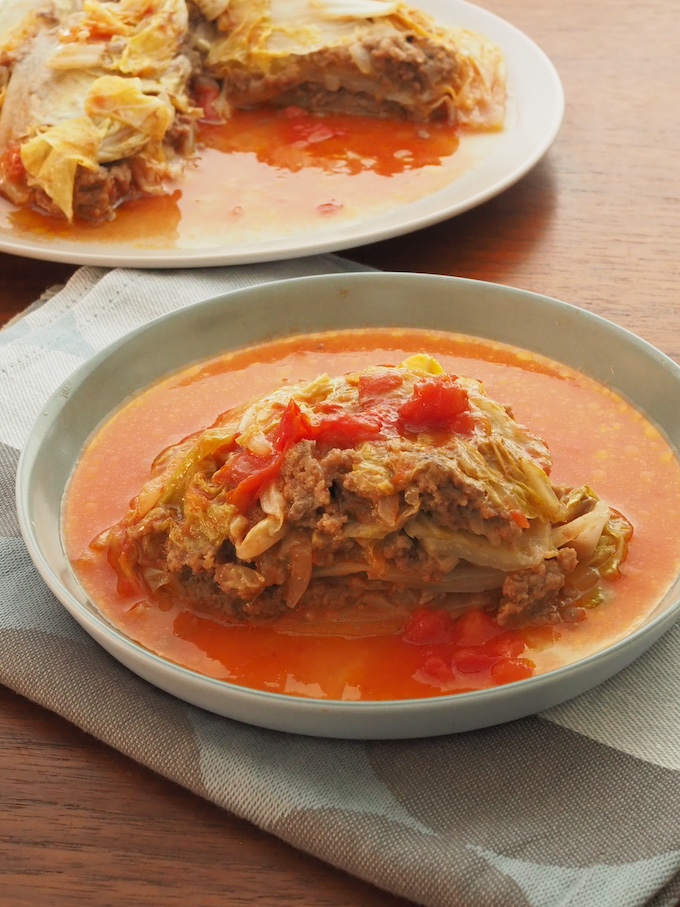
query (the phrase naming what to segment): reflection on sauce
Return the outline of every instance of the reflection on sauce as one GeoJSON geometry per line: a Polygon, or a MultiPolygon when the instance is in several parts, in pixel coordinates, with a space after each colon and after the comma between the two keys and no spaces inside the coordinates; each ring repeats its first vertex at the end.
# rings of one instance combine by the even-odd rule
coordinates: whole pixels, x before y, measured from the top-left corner
{"type": "Polygon", "coordinates": [[[331,229],[392,210],[436,192],[470,169],[498,134],[462,135],[442,124],[417,124],[343,115],[314,116],[290,107],[284,110],[236,111],[228,123],[220,126],[202,125],[199,132],[199,153],[178,182],[165,196],[129,202],[119,208],[113,221],[97,225],[68,222],[27,209],[11,209],[2,224],[22,234],[85,243],[118,243],[147,249],[178,248],[208,248],[226,244],[269,240],[331,229]]]}
{"type": "Polygon", "coordinates": [[[225,153],[252,152],[262,164],[296,173],[304,168],[316,168],[328,173],[354,175],[369,171],[388,177],[426,166],[438,165],[455,152],[459,144],[458,132],[443,124],[417,124],[399,121],[375,120],[359,116],[337,115],[314,116],[295,108],[277,110],[239,111],[228,126],[203,126],[200,139],[206,147],[225,153]]]}
{"type": "Polygon", "coordinates": [[[341,374],[377,363],[396,364],[412,353],[426,351],[436,356],[447,371],[482,379],[491,397],[511,405],[517,419],[545,438],[553,454],[552,480],[557,484],[590,484],[604,501],[626,514],[636,528],[621,578],[608,586],[607,600],[580,623],[520,632],[526,649],[521,653],[541,673],[586,656],[625,636],[645,619],[676,577],[680,560],[680,538],[674,530],[680,520],[680,463],[662,436],[641,414],[609,390],[563,365],[504,346],[444,333],[410,330],[343,331],[338,333],[289,338],[233,353],[172,376],[125,405],[94,438],[78,465],[66,497],[64,513],[64,542],[84,587],[108,620],[144,647],[197,672],[250,687],[296,695],[343,699],[383,699],[433,696],[487,686],[490,674],[457,672],[442,679],[442,660],[448,666],[457,652],[431,645],[413,645],[394,632],[362,639],[345,636],[306,636],[290,622],[284,634],[270,627],[229,627],[207,614],[194,613],[179,605],[163,610],[150,601],[118,596],[114,573],[102,555],[87,550],[93,537],[122,517],[131,498],[148,477],[149,464],[160,450],[212,422],[220,412],[285,383],[311,379],[322,373],[341,374]]]}
{"type": "Polygon", "coordinates": [[[8,219],[14,228],[41,238],[55,238],[80,242],[97,242],[130,243],[150,248],[162,248],[174,246],[180,235],[181,210],[179,204],[182,192],[175,190],[167,194],[129,202],[119,209],[114,220],[99,224],[68,223],[64,218],[45,215],[29,208],[20,208],[12,211],[8,219]]]}
{"type": "MultiPolygon", "coordinates": [[[[552,647],[561,637],[561,631],[548,627],[506,632],[502,635],[517,640],[522,648],[520,659],[500,658],[486,665],[463,666],[459,653],[479,648],[482,638],[463,639],[468,649],[441,642],[414,644],[396,633],[360,638],[294,634],[283,634],[270,627],[229,627],[202,615],[181,609],[171,625],[174,636],[204,653],[214,666],[215,675],[247,687],[316,698],[366,700],[421,698],[466,692],[520,679],[516,666],[533,665],[537,654],[552,647]],[[514,673],[501,680],[496,668],[509,666],[514,673]]],[[[532,676],[530,668],[523,676],[532,676]]]]}

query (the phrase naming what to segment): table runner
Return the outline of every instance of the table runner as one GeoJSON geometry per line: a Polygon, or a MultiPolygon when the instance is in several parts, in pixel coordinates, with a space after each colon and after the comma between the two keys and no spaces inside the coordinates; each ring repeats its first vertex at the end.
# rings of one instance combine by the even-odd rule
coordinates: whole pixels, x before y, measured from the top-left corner
{"type": "Polygon", "coordinates": [[[428,907],[635,907],[676,907],[680,896],[680,628],[678,624],[636,663],[596,689],[547,712],[498,727],[432,739],[399,741],[347,741],[302,737],[248,726],[183,703],[136,677],[100,648],[60,605],[34,569],[20,535],[13,495],[18,454],[45,400],[83,362],[123,334],[158,316],[229,290],[275,279],[362,269],[338,256],[326,255],[284,262],[200,270],[154,271],[86,267],[0,333],[0,382],[3,404],[0,414],[0,546],[0,681],[134,759],[295,846],[384,889],[428,907]]]}

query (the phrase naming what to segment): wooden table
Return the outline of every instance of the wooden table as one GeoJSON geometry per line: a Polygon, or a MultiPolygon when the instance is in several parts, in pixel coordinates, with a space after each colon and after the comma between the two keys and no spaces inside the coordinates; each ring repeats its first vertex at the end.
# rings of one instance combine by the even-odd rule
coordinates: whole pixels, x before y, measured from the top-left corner
{"type": "MultiPolygon", "coordinates": [[[[680,21],[675,4],[660,0],[573,0],[567,5],[551,0],[489,0],[486,6],[528,34],[547,52],[562,77],[567,99],[566,121],[552,149],[533,171],[501,196],[462,216],[416,234],[347,252],[348,257],[385,269],[418,271],[483,279],[541,292],[596,312],[637,333],[680,362],[680,206],[677,49],[680,44],[680,21]]],[[[77,904],[136,905],[282,905],[395,907],[406,902],[377,890],[291,848],[143,768],[10,691],[0,687],[0,900],[5,907],[26,904],[72,907],[77,904]]],[[[25,308],[46,288],[67,278],[75,268],[0,254],[0,318],[4,321],[25,308]]]]}

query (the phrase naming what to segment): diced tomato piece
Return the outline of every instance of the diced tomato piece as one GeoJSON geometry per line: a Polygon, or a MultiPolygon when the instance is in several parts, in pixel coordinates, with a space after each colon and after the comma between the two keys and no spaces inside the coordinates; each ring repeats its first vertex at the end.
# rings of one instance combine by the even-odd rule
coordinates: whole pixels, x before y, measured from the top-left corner
{"type": "Polygon", "coordinates": [[[3,169],[6,180],[16,185],[24,181],[26,175],[26,171],[21,158],[20,145],[16,143],[8,147],[3,157],[3,169]]]}
{"type": "Polygon", "coordinates": [[[455,677],[451,664],[439,656],[429,656],[424,662],[422,666],[416,673],[416,679],[436,685],[439,685],[451,682],[455,677]]]}
{"type": "Polygon", "coordinates": [[[241,449],[228,458],[222,467],[214,473],[213,480],[217,483],[237,485],[253,474],[259,472],[270,465],[274,459],[274,456],[260,457],[247,450],[241,449]]]}
{"type": "Polygon", "coordinates": [[[318,124],[311,128],[303,128],[299,130],[301,137],[300,142],[295,144],[305,145],[316,144],[332,139],[336,134],[335,130],[323,124],[318,124]]]}
{"type": "Polygon", "coordinates": [[[483,651],[482,647],[455,647],[453,654],[453,661],[457,669],[462,673],[478,673],[487,670],[493,666],[498,659],[496,656],[490,655],[483,651]]]}
{"type": "Polygon", "coordinates": [[[457,434],[465,435],[469,435],[473,433],[475,426],[474,418],[469,410],[465,412],[462,412],[456,416],[451,425],[451,431],[457,434]]]}
{"type": "Polygon", "coordinates": [[[510,511],[510,516],[513,521],[517,525],[521,528],[524,529],[528,528],[530,524],[528,518],[524,514],[516,510],[510,511]]]}
{"type": "Polygon", "coordinates": [[[262,486],[276,477],[280,471],[283,460],[283,453],[278,453],[270,457],[259,457],[248,451],[244,450],[235,454],[214,474],[213,481],[228,483],[235,485],[227,495],[227,500],[238,508],[242,513],[246,513],[257,498],[262,486]]]}
{"type": "Polygon", "coordinates": [[[307,418],[292,399],[285,408],[271,440],[275,451],[271,456],[260,457],[245,449],[236,452],[227,458],[224,464],[213,474],[213,480],[218,483],[230,484],[234,486],[227,494],[227,500],[244,513],[250,508],[258,496],[262,486],[276,478],[281,469],[285,453],[291,445],[304,438],[313,437],[315,432],[307,418]]]}
{"type": "Polygon", "coordinates": [[[533,676],[534,668],[534,664],[530,660],[522,658],[503,658],[494,664],[491,670],[491,675],[494,681],[500,685],[510,683],[533,676]]]}
{"type": "Polygon", "coordinates": [[[406,625],[403,635],[404,641],[418,645],[436,645],[451,642],[453,622],[448,612],[440,610],[431,610],[423,608],[415,611],[411,615],[406,625]]]}
{"type": "MultiPolygon", "coordinates": [[[[112,40],[114,36],[114,32],[109,28],[98,26],[94,23],[89,25],[88,30],[88,36],[91,41],[103,42],[112,40]]],[[[77,38],[74,34],[73,40],[77,40],[77,38]]]]}
{"type": "Polygon", "coordinates": [[[317,426],[319,439],[331,447],[344,449],[354,447],[361,442],[378,438],[382,431],[382,423],[379,417],[370,413],[359,413],[355,414],[342,414],[321,419],[317,426]]]}
{"type": "Polygon", "coordinates": [[[273,447],[278,451],[284,451],[294,444],[301,440],[315,437],[318,431],[313,428],[309,420],[295,401],[291,399],[287,405],[272,438],[273,447]]]}
{"type": "Polygon", "coordinates": [[[526,647],[522,638],[512,631],[507,631],[494,638],[487,641],[483,646],[484,651],[491,655],[507,657],[516,657],[522,654],[526,647]]]}
{"type": "Polygon", "coordinates": [[[323,117],[314,115],[296,106],[289,106],[282,111],[281,138],[283,142],[295,148],[306,149],[334,138],[342,138],[346,136],[346,130],[334,124],[323,117]]]}
{"type": "Polygon", "coordinates": [[[471,609],[456,619],[454,626],[455,639],[458,644],[464,646],[478,646],[485,643],[502,632],[492,615],[478,609],[471,609]]]}
{"type": "Polygon", "coordinates": [[[281,459],[277,458],[258,472],[250,475],[236,486],[227,496],[227,500],[235,506],[243,513],[247,512],[258,497],[262,486],[275,478],[281,470],[281,459]]]}
{"type": "Polygon", "coordinates": [[[358,388],[359,399],[363,402],[380,397],[403,384],[403,377],[398,371],[394,370],[363,374],[359,379],[358,388]]]}
{"type": "Polygon", "coordinates": [[[453,375],[440,375],[420,381],[415,385],[411,399],[402,404],[398,411],[399,424],[403,431],[415,433],[430,431],[445,431],[468,434],[474,429],[474,422],[471,414],[467,391],[456,384],[453,375]]]}
{"type": "Polygon", "coordinates": [[[345,130],[330,125],[322,119],[308,115],[306,116],[293,117],[289,119],[289,128],[291,135],[291,144],[295,147],[303,148],[324,142],[334,138],[341,138],[347,135],[345,130]]]}

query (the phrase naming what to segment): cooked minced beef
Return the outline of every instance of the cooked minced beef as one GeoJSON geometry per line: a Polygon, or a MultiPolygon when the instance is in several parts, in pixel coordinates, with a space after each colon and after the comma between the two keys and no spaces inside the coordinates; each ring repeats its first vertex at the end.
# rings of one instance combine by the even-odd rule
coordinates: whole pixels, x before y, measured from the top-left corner
{"type": "Polygon", "coordinates": [[[134,185],[131,166],[126,162],[100,166],[97,171],[93,172],[80,167],[74,185],[74,212],[76,216],[85,220],[97,222],[109,219],[120,202],[130,197],[134,185]]]}
{"type": "Polygon", "coordinates": [[[168,145],[181,157],[188,158],[194,154],[196,147],[196,118],[184,113],[176,112],[171,126],[166,135],[165,140],[168,145]]]}
{"type": "MultiPolygon", "coordinates": [[[[112,219],[116,207],[122,202],[135,196],[135,184],[130,164],[126,162],[98,166],[95,172],[79,166],[77,170],[74,185],[74,215],[83,220],[96,223],[112,219]]],[[[42,211],[59,216],[60,211],[46,193],[39,189],[29,189],[25,190],[30,194],[31,203],[42,211]]]]}
{"type": "Polygon", "coordinates": [[[387,93],[399,95],[406,91],[412,92],[414,88],[424,98],[432,97],[433,87],[454,84],[458,75],[458,64],[456,58],[442,47],[428,39],[409,34],[371,39],[365,42],[364,51],[369,55],[374,74],[378,78],[380,87],[387,93]]]}
{"type": "Polygon", "coordinates": [[[498,624],[509,627],[536,624],[556,623],[561,619],[563,610],[573,598],[564,594],[566,576],[576,567],[577,559],[576,552],[571,548],[564,548],[559,550],[556,557],[545,560],[537,566],[509,574],[503,583],[502,594],[497,616],[498,624]]]}
{"type": "Polygon", "coordinates": [[[314,447],[311,441],[303,441],[293,447],[287,456],[281,473],[283,482],[282,493],[289,505],[288,515],[292,522],[301,522],[312,518],[315,524],[318,520],[318,511],[323,508],[328,508],[331,502],[330,489],[332,482],[333,467],[328,468],[330,464],[322,464],[313,454],[314,447]]]}
{"type": "Polygon", "coordinates": [[[346,47],[326,48],[320,52],[292,58],[271,74],[257,73],[235,67],[228,72],[225,79],[227,93],[237,106],[271,101],[279,106],[295,105],[318,111],[330,110],[338,112],[426,121],[431,119],[431,103],[441,96],[441,87],[453,84],[458,74],[458,63],[454,56],[428,39],[406,34],[388,36],[367,38],[360,46],[350,49],[346,47]],[[359,57],[362,61],[362,69],[356,64],[359,57]]]}
{"type": "MultiPolygon", "coordinates": [[[[360,620],[369,614],[388,617],[405,613],[421,606],[447,606],[452,596],[434,595],[426,590],[397,585],[379,580],[369,580],[364,576],[357,574],[338,578],[332,577],[311,580],[304,597],[304,607],[300,612],[304,621],[331,620],[335,616],[360,620]]],[[[287,610],[282,604],[280,590],[275,586],[265,587],[254,599],[248,600],[235,595],[227,597],[212,575],[188,574],[183,580],[183,596],[197,609],[223,614],[225,618],[245,619],[249,618],[274,619],[287,610]]],[[[485,606],[490,603],[490,597],[479,596],[475,604],[485,606]]],[[[223,573],[219,578],[225,580],[223,573]]]]}

